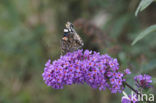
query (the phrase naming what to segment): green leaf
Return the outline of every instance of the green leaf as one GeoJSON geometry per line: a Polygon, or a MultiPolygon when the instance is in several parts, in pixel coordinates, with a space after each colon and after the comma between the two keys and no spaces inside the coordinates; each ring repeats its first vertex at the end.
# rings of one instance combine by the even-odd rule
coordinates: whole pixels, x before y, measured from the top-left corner
{"type": "Polygon", "coordinates": [[[137,44],[136,43],[147,35],[151,33],[156,31],[156,25],[153,25],[149,27],[140,33],[134,40],[131,45],[137,44]]]}
{"type": "Polygon", "coordinates": [[[141,3],[140,1],[139,5],[136,10],[135,15],[135,16],[139,15],[137,14],[142,11],[150,5],[154,0],[141,0],[141,3]]]}

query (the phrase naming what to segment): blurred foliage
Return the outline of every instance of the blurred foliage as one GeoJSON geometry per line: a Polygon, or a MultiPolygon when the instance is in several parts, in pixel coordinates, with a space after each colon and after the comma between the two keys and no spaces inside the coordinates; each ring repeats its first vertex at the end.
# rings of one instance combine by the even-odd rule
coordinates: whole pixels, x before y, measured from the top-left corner
{"type": "Polygon", "coordinates": [[[153,2],[155,1],[153,0],[141,0],[139,4],[135,13],[136,17],[138,14],[138,13],[142,11],[146,8],[153,2]]]}
{"type": "MultiPolygon", "coordinates": [[[[151,32],[155,32],[156,30],[156,25],[153,25],[149,27],[138,35],[132,43],[132,45],[133,45],[137,42],[143,38],[147,35],[151,33],[151,32]]],[[[155,1],[153,0],[141,0],[139,5],[138,5],[137,9],[135,13],[135,16],[137,16],[139,11],[142,11],[146,8],[153,2],[155,1]]]]}
{"type": "Polygon", "coordinates": [[[147,35],[152,33],[150,32],[155,32],[156,30],[156,25],[153,25],[149,27],[143,31],[139,34],[138,35],[134,40],[132,43],[132,45],[136,44],[137,42],[146,36],[147,35]]]}
{"type": "MultiPolygon", "coordinates": [[[[155,77],[156,79],[156,42],[154,32],[147,36],[135,45],[131,47],[131,43],[138,34],[142,30],[150,25],[156,24],[156,3],[154,2],[147,8],[140,13],[138,17],[135,17],[135,11],[141,0],[67,0],[5,0],[1,0],[0,7],[0,55],[0,103],[105,103],[120,103],[121,94],[111,94],[108,90],[104,91],[93,90],[87,86],[75,85],[66,87],[62,90],[55,90],[45,85],[42,79],[42,74],[45,62],[50,58],[54,60],[60,57],[60,39],[62,36],[64,25],[66,21],[76,22],[78,19],[82,18],[88,20],[82,24],[88,23],[88,25],[84,25],[78,31],[85,42],[84,48],[100,51],[102,53],[106,53],[118,59],[120,63],[121,71],[128,67],[132,70],[132,76],[127,77],[130,84],[134,84],[132,79],[134,75],[141,73],[149,73],[154,79],[154,87],[156,86],[155,77]]],[[[153,93],[156,93],[155,88],[153,88],[153,93]]]]}

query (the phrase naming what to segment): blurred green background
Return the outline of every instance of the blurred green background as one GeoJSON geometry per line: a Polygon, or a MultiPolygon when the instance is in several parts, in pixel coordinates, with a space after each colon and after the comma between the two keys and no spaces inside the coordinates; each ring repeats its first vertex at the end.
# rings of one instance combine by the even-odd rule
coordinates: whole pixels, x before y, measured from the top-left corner
{"type": "MultiPolygon", "coordinates": [[[[120,103],[122,94],[111,94],[109,90],[103,91],[95,90],[85,85],[79,85],[67,86],[62,90],[56,90],[46,86],[42,78],[42,74],[45,62],[50,58],[53,60],[58,59],[60,55],[60,39],[62,38],[64,25],[67,21],[73,22],[77,31],[80,35],[85,43],[84,49],[96,50],[102,53],[107,53],[113,57],[118,58],[120,65],[120,69],[121,71],[127,67],[131,69],[132,75],[127,78],[129,83],[133,86],[133,76],[143,72],[152,75],[154,87],[156,87],[156,32],[152,33],[132,47],[131,44],[135,37],[143,30],[149,26],[156,23],[156,3],[152,3],[147,9],[142,12],[136,17],[134,14],[140,0],[0,0],[0,71],[0,103],[120,103]]],[[[156,95],[156,89],[154,88],[150,91],[156,95]]]]}

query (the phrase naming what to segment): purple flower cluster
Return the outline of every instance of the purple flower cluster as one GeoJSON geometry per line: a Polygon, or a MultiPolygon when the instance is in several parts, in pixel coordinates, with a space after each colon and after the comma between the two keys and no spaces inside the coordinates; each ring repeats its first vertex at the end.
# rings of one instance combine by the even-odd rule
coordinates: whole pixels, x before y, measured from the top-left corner
{"type": "Polygon", "coordinates": [[[53,87],[51,88],[61,89],[66,85],[78,84],[82,84],[86,83],[93,88],[98,88],[101,90],[105,90],[106,88],[110,89],[112,93],[115,93],[120,92],[124,89],[123,85],[123,81],[125,81],[125,79],[123,79],[124,74],[118,71],[119,67],[119,65],[117,59],[114,59],[109,56],[110,55],[104,54],[106,55],[101,55],[97,52],[95,52],[87,50],[83,51],[84,50],[79,50],[71,53],[67,53],[66,55],[59,57],[61,58],[52,62],[54,63],[51,63],[51,60],[48,60],[48,61],[45,65],[44,71],[42,75],[43,77],[43,79],[47,85],[53,87]]]}
{"type": "Polygon", "coordinates": [[[134,79],[136,83],[137,87],[147,88],[151,87],[150,83],[152,83],[151,76],[150,76],[146,74],[142,75],[138,75],[134,77],[134,79]]]}

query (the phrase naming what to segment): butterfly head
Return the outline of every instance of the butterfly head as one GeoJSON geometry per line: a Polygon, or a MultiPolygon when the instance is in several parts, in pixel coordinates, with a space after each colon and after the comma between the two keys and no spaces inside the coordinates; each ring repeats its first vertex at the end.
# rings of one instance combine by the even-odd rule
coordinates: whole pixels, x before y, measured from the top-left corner
{"type": "Polygon", "coordinates": [[[69,34],[69,33],[73,32],[73,24],[70,22],[68,22],[65,24],[66,28],[64,30],[64,36],[66,36],[66,38],[69,34]]]}
{"type": "Polygon", "coordinates": [[[73,28],[73,24],[71,22],[67,22],[65,26],[66,26],[67,29],[72,29],[73,28]]]}

